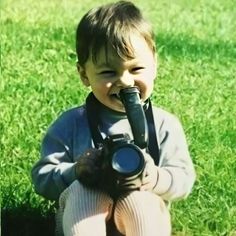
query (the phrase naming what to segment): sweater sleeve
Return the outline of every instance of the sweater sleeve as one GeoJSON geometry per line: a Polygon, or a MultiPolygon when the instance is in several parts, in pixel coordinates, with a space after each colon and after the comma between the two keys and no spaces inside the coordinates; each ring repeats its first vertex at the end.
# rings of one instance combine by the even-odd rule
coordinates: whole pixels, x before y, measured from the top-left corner
{"type": "Polygon", "coordinates": [[[64,189],[68,187],[76,178],[75,173],[75,165],[72,154],[72,145],[70,142],[72,135],[73,137],[72,130],[73,124],[63,117],[60,117],[49,129],[43,139],[41,147],[41,157],[37,163],[33,166],[31,174],[36,193],[41,195],[48,199],[57,200],[64,189]]]}
{"type": "Polygon", "coordinates": [[[154,192],[161,196],[164,200],[171,201],[180,199],[185,198],[189,195],[192,189],[196,176],[193,164],[190,156],[186,139],[182,126],[179,120],[174,116],[169,114],[162,122],[160,128],[159,132],[160,144],[160,163],[159,167],[157,167],[159,175],[158,177],[157,184],[154,189],[154,192]]]}
{"type": "Polygon", "coordinates": [[[32,178],[35,188],[36,193],[41,195],[48,199],[57,200],[62,191],[66,188],[76,179],[75,172],[75,164],[71,160],[68,153],[67,147],[65,146],[51,134],[47,134],[44,139],[42,145],[41,158],[34,166],[32,170],[32,178]]]}

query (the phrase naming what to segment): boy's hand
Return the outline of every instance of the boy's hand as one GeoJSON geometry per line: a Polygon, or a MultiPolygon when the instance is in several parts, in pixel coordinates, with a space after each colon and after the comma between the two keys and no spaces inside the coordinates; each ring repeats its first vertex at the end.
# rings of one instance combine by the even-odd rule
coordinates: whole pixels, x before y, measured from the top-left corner
{"type": "Polygon", "coordinates": [[[99,165],[99,158],[101,155],[101,150],[91,148],[86,151],[80,157],[75,166],[76,175],[78,179],[79,180],[86,185],[93,185],[98,181],[99,177],[100,168],[99,165]]]}
{"type": "Polygon", "coordinates": [[[158,180],[158,169],[154,162],[152,158],[149,154],[145,154],[146,160],[145,167],[142,174],[142,184],[140,188],[141,191],[152,191],[156,185],[158,180]]]}

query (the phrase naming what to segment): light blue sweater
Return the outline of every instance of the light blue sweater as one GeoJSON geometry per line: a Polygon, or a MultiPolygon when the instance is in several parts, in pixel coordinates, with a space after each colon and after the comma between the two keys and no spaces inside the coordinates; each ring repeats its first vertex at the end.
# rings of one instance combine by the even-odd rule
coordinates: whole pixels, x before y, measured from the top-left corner
{"type": "MultiPolygon", "coordinates": [[[[75,170],[75,163],[86,149],[94,147],[87,119],[86,106],[82,106],[71,109],[65,112],[51,125],[42,141],[41,156],[40,160],[35,164],[32,170],[32,179],[37,193],[48,199],[52,199],[57,200],[64,189],[68,187],[76,179],[75,170]]],[[[188,149],[184,132],[179,120],[173,115],[159,108],[153,107],[153,112],[156,130],[157,139],[159,144],[160,152],[160,161],[158,169],[159,174],[157,184],[153,192],[159,195],[166,201],[170,201],[185,198],[191,191],[196,177],[194,167],[188,149]]],[[[132,137],[131,128],[125,114],[120,113],[107,109],[103,109],[99,115],[102,123],[100,128],[103,136],[120,133],[127,133],[132,137]]],[[[98,117],[94,117],[96,120],[98,117]]]]}

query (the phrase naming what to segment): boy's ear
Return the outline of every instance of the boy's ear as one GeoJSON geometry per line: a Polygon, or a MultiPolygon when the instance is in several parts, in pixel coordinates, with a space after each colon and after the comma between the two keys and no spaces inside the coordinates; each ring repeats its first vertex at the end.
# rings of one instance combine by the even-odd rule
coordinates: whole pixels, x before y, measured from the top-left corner
{"type": "Polygon", "coordinates": [[[88,87],[89,86],[90,86],[89,80],[87,76],[85,68],[78,63],[77,64],[77,69],[79,73],[81,79],[84,85],[88,87]]]}

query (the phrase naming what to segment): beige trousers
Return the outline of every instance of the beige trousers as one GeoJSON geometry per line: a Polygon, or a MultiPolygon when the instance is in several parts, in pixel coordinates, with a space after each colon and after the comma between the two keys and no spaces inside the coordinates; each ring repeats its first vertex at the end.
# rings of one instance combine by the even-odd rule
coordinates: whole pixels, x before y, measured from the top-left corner
{"type": "Polygon", "coordinates": [[[161,198],[155,194],[145,191],[134,191],[126,195],[121,197],[114,203],[110,196],[103,192],[85,187],[76,180],[61,194],[59,201],[59,209],[56,218],[57,223],[56,232],[57,235],[72,236],[107,236],[107,227],[108,221],[112,219],[115,224],[117,232],[113,232],[111,236],[119,235],[132,236],[171,236],[171,227],[169,211],[161,198]]]}

